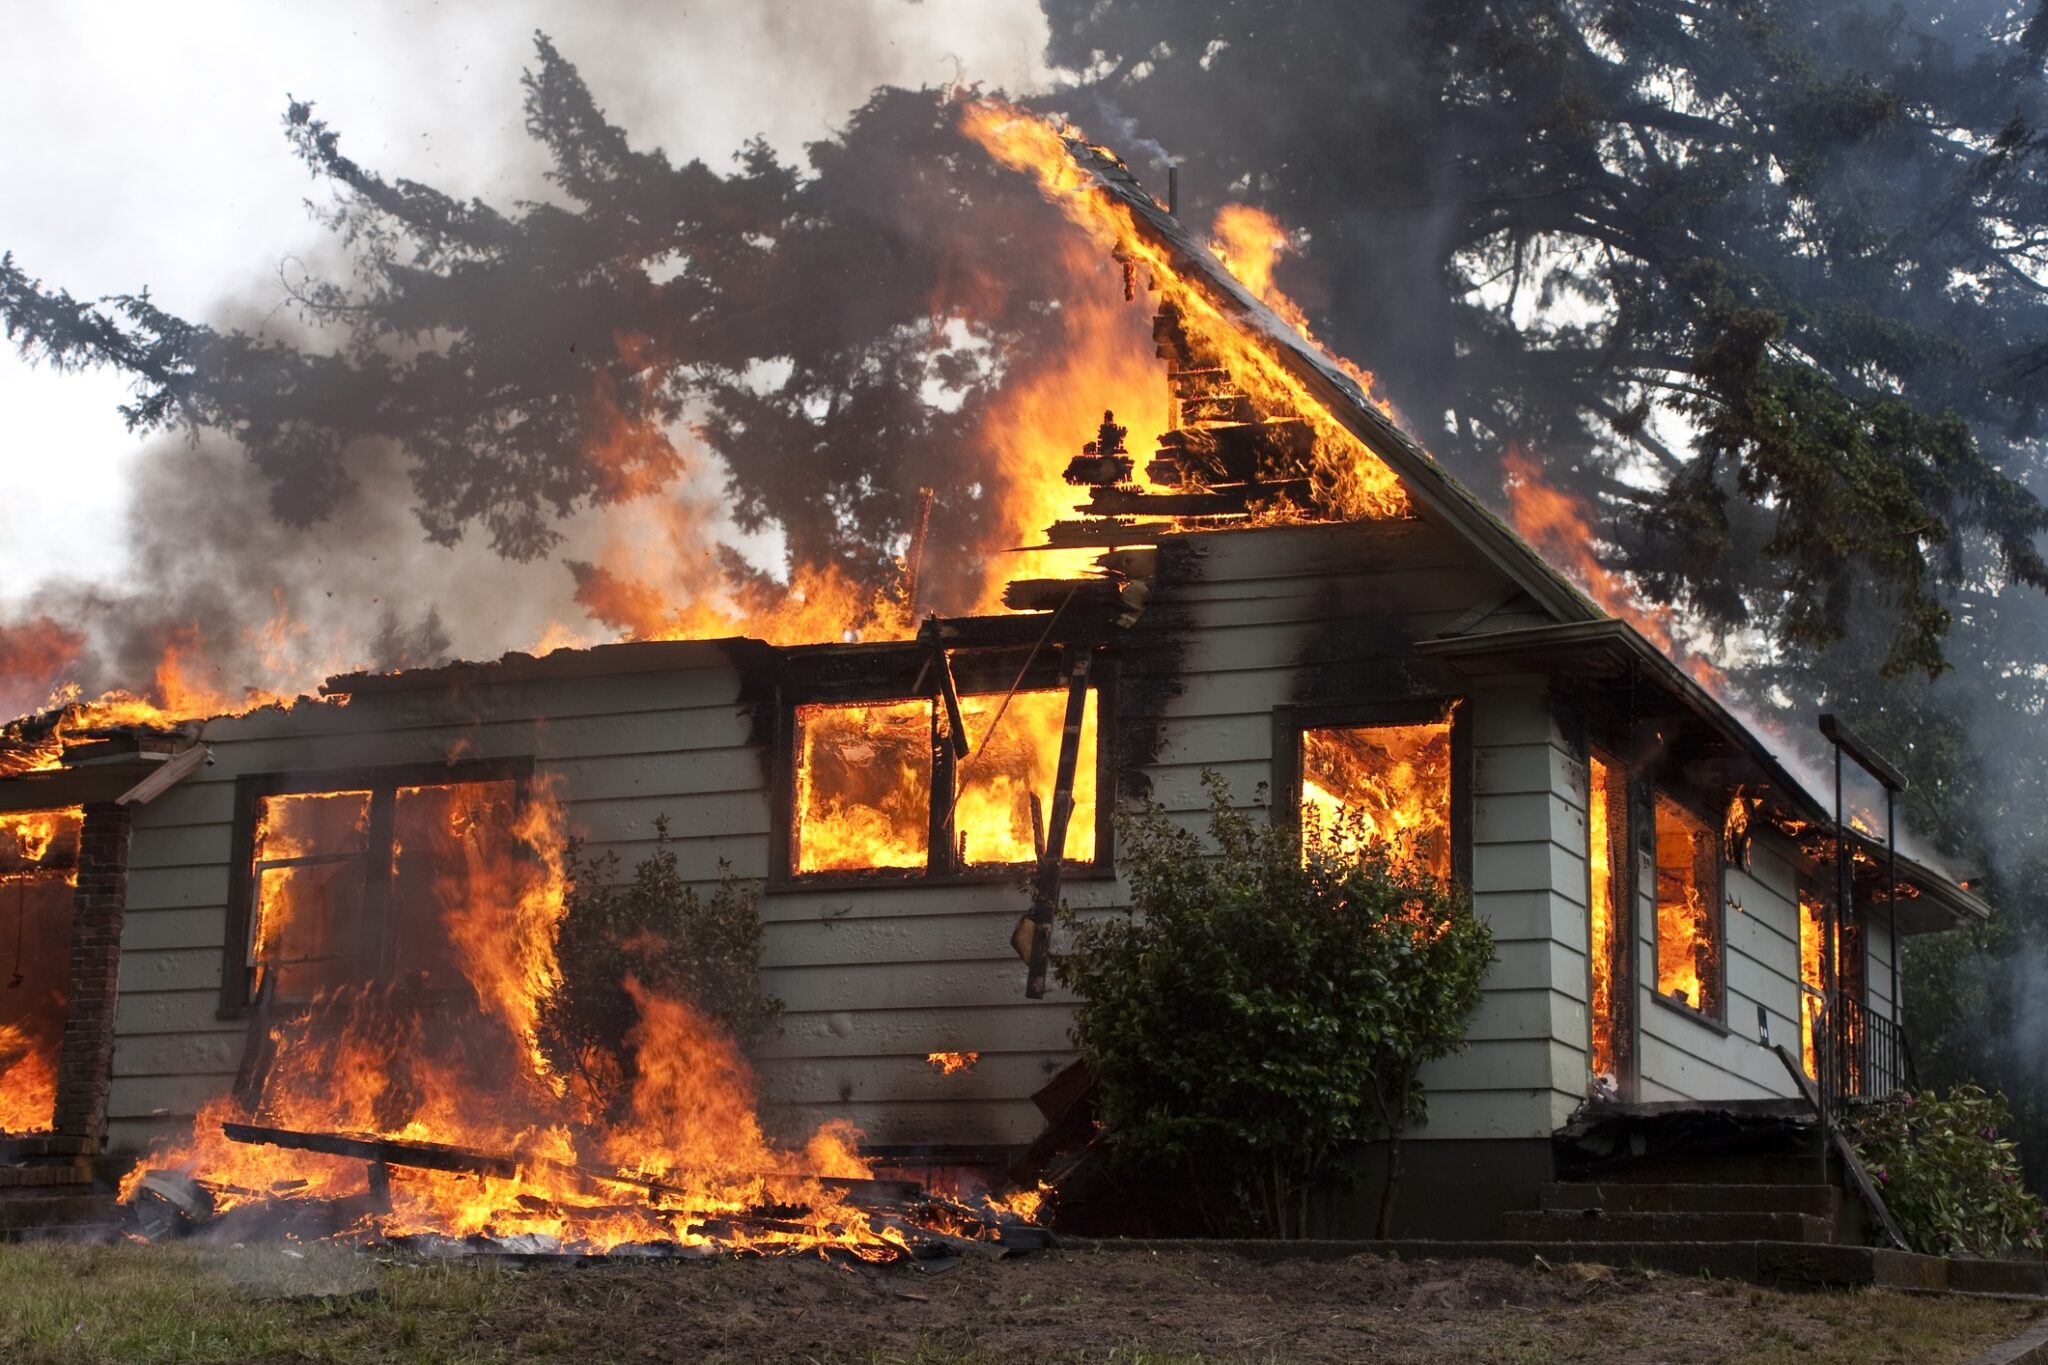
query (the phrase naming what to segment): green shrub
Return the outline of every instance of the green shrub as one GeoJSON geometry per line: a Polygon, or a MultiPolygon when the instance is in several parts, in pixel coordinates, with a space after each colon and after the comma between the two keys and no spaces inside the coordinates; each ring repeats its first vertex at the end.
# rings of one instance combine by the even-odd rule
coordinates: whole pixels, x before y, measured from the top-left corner
{"type": "Polygon", "coordinates": [[[1185,1174],[1205,1206],[1199,1212],[1213,1230],[1245,1228],[1281,1236],[1301,1235],[1310,1189],[1341,1174],[1336,1159],[1350,1146],[1380,1136],[1388,1142],[1389,1176],[1379,1216],[1383,1235],[1391,1217],[1401,1135],[1425,1110],[1418,1074],[1423,1063],[1457,1049],[1493,953],[1490,931],[1473,917],[1466,892],[1399,863],[1381,846],[1352,853],[1319,841],[1304,849],[1295,836],[1257,815],[1233,809],[1226,784],[1205,772],[1215,857],[1155,805],[1120,812],[1120,862],[1132,885],[1132,908],[1106,917],[1065,916],[1072,942],[1054,961],[1059,979],[1080,995],[1073,1035],[1097,1082],[1102,1116],[1116,1134],[1119,1159],[1185,1174]]]}
{"type": "Polygon", "coordinates": [[[1921,1252],[1946,1255],[1961,1252],[1992,1259],[2024,1250],[2040,1253],[2048,1230],[2048,1209],[2022,1182],[2015,1143],[1999,1136],[2010,1120],[2006,1097],[1964,1084],[1941,1098],[1930,1092],[1917,1095],[1902,1093],[1855,1117],[1848,1132],[1908,1240],[1921,1252]]]}
{"type": "Polygon", "coordinates": [[[705,897],[682,878],[665,817],[656,820],[657,847],[625,882],[618,879],[620,861],[615,853],[585,859],[579,842],[567,854],[569,882],[557,944],[563,984],[541,1007],[540,1040],[556,1066],[575,1080],[602,1117],[618,1118],[629,1099],[634,1070],[626,1038],[640,1016],[628,983],[633,982],[657,994],[685,1001],[745,1044],[756,1038],[778,1019],[783,1003],[762,991],[759,969],[762,936],[757,884],[735,878],[722,861],[720,886],[705,897]]]}

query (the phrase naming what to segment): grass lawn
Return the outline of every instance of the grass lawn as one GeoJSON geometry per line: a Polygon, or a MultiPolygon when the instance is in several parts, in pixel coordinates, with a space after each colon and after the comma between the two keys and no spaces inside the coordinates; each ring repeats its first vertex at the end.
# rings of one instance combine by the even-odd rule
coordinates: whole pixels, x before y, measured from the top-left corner
{"type": "Polygon", "coordinates": [[[1737,1283],[1572,1266],[1521,1268],[1483,1262],[1254,1263],[1216,1254],[1065,1253],[1004,1263],[971,1262],[941,1276],[802,1260],[526,1265],[419,1259],[323,1246],[239,1248],[0,1246],[0,1360],[11,1362],[419,1361],[610,1360],[940,1362],[1079,1360],[1135,1365],[1204,1361],[1775,1362],[1960,1362],[2048,1316],[2048,1305],[1894,1293],[1783,1294],[1737,1283]]]}

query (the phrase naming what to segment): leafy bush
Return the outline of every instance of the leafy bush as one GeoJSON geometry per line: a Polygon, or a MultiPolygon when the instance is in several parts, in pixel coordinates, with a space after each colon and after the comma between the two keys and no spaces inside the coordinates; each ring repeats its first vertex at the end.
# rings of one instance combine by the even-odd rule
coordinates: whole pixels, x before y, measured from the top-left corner
{"type": "Polygon", "coordinates": [[[1491,932],[1473,917],[1466,892],[1397,862],[1383,846],[1350,853],[1334,842],[1312,841],[1306,850],[1292,833],[1232,806],[1225,782],[1205,772],[1215,858],[1156,805],[1120,812],[1121,858],[1133,889],[1133,907],[1104,919],[1066,915],[1072,945],[1054,959],[1060,981],[1080,994],[1074,1037],[1098,1084],[1101,1114],[1116,1133],[1119,1159],[1187,1174],[1211,1229],[1246,1227],[1285,1237],[1302,1233],[1310,1189],[1340,1174],[1336,1161],[1346,1147],[1381,1135],[1388,1141],[1388,1180],[1379,1213],[1382,1235],[1390,1221],[1403,1131],[1425,1113],[1418,1069],[1458,1048],[1492,956],[1491,932]]]}
{"type": "Polygon", "coordinates": [[[2006,1097],[1964,1084],[1941,1099],[1932,1093],[1901,1094],[1872,1107],[1854,1121],[1849,1131],[1862,1159],[1880,1185],[1886,1204],[1915,1248],[1930,1254],[1966,1253],[1994,1259],[2020,1250],[2041,1251],[2048,1231],[2048,1208],[2022,1183],[2015,1143],[1998,1135],[2010,1120],[2006,1097]]]}
{"type": "Polygon", "coordinates": [[[629,1098],[634,1066],[625,1038],[640,1018],[628,981],[660,995],[682,1000],[724,1027],[743,1045],[761,1035],[779,1016],[783,1003],[762,991],[759,970],[762,933],[756,884],[736,879],[722,861],[720,885],[707,898],[682,878],[664,817],[656,820],[657,850],[636,866],[632,879],[620,882],[616,853],[585,859],[579,842],[568,849],[569,886],[557,941],[563,984],[542,1006],[539,1038],[556,1065],[577,1082],[600,1115],[617,1118],[629,1098]]]}

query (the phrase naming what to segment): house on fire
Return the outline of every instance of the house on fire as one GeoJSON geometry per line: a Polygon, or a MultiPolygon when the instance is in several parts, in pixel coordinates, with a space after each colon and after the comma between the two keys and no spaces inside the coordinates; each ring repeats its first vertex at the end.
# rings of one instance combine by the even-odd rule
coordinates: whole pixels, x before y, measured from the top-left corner
{"type": "Polygon", "coordinates": [[[467,854],[444,831],[484,844],[512,840],[520,805],[544,786],[590,847],[638,860],[664,817],[686,878],[708,886],[724,866],[763,885],[764,983],[787,1007],[757,1064],[768,1108],[850,1118],[875,1152],[1000,1165],[1044,1128],[1032,1096],[1073,1059],[1061,991],[1029,994],[1026,878],[1049,842],[1061,900],[1083,911],[1122,904],[1111,805],[1144,795],[1198,824],[1211,768],[1246,802],[1264,785],[1274,820],[1318,820],[1351,809],[1470,891],[1498,946],[1466,1050],[1428,1069],[1429,1123],[1410,1143],[1407,1220],[1414,1231],[1486,1237],[1555,1175],[1554,1135],[1595,1092],[1640,1104],[1797,1099],[1793,1076],[1760,1037],[1811,1053],[1814,1003],[1827,985],[1854,1041],[1852,1084],[1880,1090],[1898,1074],[1897,944],[1983,915],[1982,905],[1930,867],[1902,859],[1894,897],[1867,836],[1854,836],[1850,902],[1839,904],[1831,815],[1746,724],[1631,627],[1593,604],[1405,437],[1350,377],[1257,302],[1112,162],[1078,150],[1147,252],[1176,273],[1156,329],[1179,422],[1140,492],[1113,424],[1068,474],[1089,504],[1051,539],[1101,551],[1095,574],[1012,584],[1012,613],[930,621],[918,639],[779,647],[748,639],[631,643],[328,682],[345,703],[265,709],[168,734],[129,729],[67,748],[60,763],[0,779],[0,940],[22,935],[16,987],[0,991],[1,1127],[15,1159],[135,1155],[235,1084],[263,975],[284,1005],[343,982],[411,974],[431,987],[456,986],[435,889],[467,854]],[[1398,481],[1401,513],[1347,520],[1253,516],[1278,451],[1307,448],[1325,429],[1354,441],[1398,481]],[[1314,425],[1244,393],[1188,320],[1198,303],[1237,327],[1314,414],[1314,425]],[[949,1074],[926,1061],[935,1052],[978,1053],[975,1066],[949,1074]]]}

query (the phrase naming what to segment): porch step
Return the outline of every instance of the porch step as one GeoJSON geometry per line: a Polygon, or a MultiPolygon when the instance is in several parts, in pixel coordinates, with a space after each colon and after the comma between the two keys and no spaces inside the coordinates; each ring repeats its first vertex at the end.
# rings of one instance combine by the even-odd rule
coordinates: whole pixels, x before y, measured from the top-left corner
{"type": "Polygon", "coordinates": [[[91,1140],[80,1136],[57,1134],[31,1134],[27,1135],[0,1135],[0,1164],[40,1164],[48,1162],[67,1162],[81,1158],[89,1158],[95,1149],[91,1140]]]}
{"type": "Polygon", "coordinates": [[[69,1186],[87,1187],[92,1183],[92,1171],[90,1159],[69,1158],[60,1163],[0,1166],[0,1192],[21,1189],[46,1189],[69,1186]]]}
{"type": "MultiPolygon", "coordinates": [[[[1590,1173],[1602,1185],[1643,1184],[1658,1186],[1691,1185],[1737,1186],[1813,1186],[1822,1179],[1822,1165],[1818,1152],[1745,1152],[1669,1151],[1631,1157],[1590,1173]]],[[[1831,1165],[1829,1179],[1835,1174],[1831,1165]]]]}
{"type": "Polygon", "coordinates": [[[1560,1242],[1720,1242],[1767,1241],[1818,1244],[1832,1241],[1834,1219],[1803,1213],[1773,1212],[1612,1212],[1593,1208],[1575,1211],[1555,1210],[1509,1212],[1504,1218],[1508,1238],[1560,1242]]]}
{"type": "Polygon", "coordinates": [[[1777,1213],[1799,1214],[1832,1220],[1839,1216],[1842,1192],[1832,1185],[1705,1183],[1616,1183],[1562,1182],[1543,1185],[1540,1190],[1540,1208],[1546,1212],[1659,1213],[1777,1213]]]}
{"type": "Polygon", "coordinates": [[[59,1187],[55,1190],[15,1189],[0,1195],[0,1240],[31,1240],[38,1237],[88,1234],[120,1223],[116,1197],[109,1193],[94,1193],[84,1189],[59,1187]]]}

